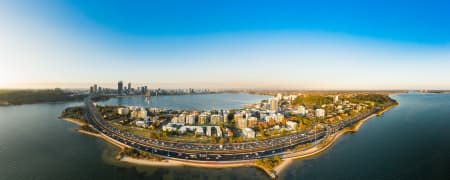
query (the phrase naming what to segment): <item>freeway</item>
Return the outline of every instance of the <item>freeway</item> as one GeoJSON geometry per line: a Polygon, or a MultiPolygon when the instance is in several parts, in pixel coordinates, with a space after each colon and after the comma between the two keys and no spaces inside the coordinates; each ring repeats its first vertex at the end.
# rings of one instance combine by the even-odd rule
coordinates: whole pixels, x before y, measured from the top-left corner
{"type": "Polygon", "coordinates": [[[156,155],[165,157],[185,160],[208,161],[226,161],[249,160],[283,154],[288,150],[293,149],[301,144],[316,142],[364,118],[377,111],[376,109],[371,112],[365,113],[355,118],[331,125],[327,125],[323,128],[313,131],[291,134],[282,137],[266,139],[261,141],[240,143],[212,144],[184,143],[147,138],[121,131],[113,127],[107,122],[102,117],[97,110],[95,104],[90,98],[86,98],[85,102],[86,114],[86,118],[88,122],[93,128],[112,139],[136,149],[141,150],[156,155]]]}

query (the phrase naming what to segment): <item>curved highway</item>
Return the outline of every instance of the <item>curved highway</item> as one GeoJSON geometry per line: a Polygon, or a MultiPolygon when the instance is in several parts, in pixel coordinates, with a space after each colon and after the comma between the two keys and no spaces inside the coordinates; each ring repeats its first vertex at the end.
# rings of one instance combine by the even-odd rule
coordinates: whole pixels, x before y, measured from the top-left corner
{"type": "Polygon", "coordinates": [[[284,153],[289,149],[293,149],[299,145],[313,142],[320,140],[326,136],[334,133],[378,111],[377,109],[346,121],[331,125],[326,125],[326,127],[315,132],[309,132],[290,134],[282,137],[272,138],[261,141],[248,142],[242,143],[208,144],[186,143],[175,142],[146,138],[121,131],[113,127],[103,119],[97,110],[93,101],[89,98],[85,99],[86,117],[89,124],[98,131],[111,138],[119,142],[139,150],[145,151],[154,155],[186,160],[213,161],[228,161],[245,160],[258,159],[284,153]]]}

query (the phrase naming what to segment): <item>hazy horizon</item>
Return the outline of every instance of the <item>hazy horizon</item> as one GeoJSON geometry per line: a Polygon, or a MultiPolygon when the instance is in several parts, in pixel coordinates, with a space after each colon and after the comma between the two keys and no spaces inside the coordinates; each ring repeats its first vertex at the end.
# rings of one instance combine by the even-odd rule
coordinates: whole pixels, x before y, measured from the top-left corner
{"type": "Polygon", "coordinates": [[[450,89],[450,15],[448,2],[426,2],[410,1],[406,4],[401,2],[371,3],[356,1],[334,2],[324,6],[319,3],[290,1],[272,3],[268,1],[249,1],[245,3],[200,1],[187,3],[183,1],[163,2],[156,1],[133,3],[113,3],[61,1],[51,2],[21,1],[0,1],[0,61],[0,88],[19,89],[40,88],[87,88],[93,84],[114,88],[119,80],[136,85],[147,85],[152,88],[231,88],[349,90],[436,89],[450,89]]]}
{"type": "MultiPolygon", "coordinates": [[[[272,86],[257,86],[237,84],[235,86],[231,85],[224,86],[223,84],[219,85],[210,83],[188,83],[184,84],[158,83],[137,83],[131,82],[133,88],[139,87],[146,86],[150,89],[187,89],[191,88],[196,89],[224,90],[275,90],[288,91],[292,90],[305,91],[404,91],[427,90],[443,90],[445,91],[450,89],[440,88],[390,88],[379,89],[373,88],[341,88],[303,87],[281,86],[274,87],[272,86]]],[[[117,89],[117,82],[115,83],[104,82],[98,83],[93,82],[94,83],[34,83],[6,84],[6,86],[0,87],[0,90],[32,90],[49,89],[53,89],[57,88],[69,90],[89,90],[90,86],[95,84],[99,87],[111,89],[117,89]]],[[[123,81],[125,83],[129,82],[123,81]]]]}

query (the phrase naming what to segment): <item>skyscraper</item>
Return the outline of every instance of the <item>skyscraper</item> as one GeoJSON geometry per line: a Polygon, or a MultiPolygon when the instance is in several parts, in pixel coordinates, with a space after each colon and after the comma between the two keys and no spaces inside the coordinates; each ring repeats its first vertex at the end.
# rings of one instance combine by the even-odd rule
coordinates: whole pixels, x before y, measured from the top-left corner
{"type": "Polygon", "coordinates": [[[270,110],[270,111],[277,112],[278,110],[278,103],[279,99],[277,98],[271,98],[270,100],[269,98],[270,110]]]}
{"type": "Polygon", "coordinates": [[[118,94],[121,95],[123,94],[123,83],[124,82],[120,81],[118,83],[118,94]]]}
{"type": "Polygon", "coordinates": [[[131,82],[128,83],[128,89],[127,87],[128,92],[126,93],[130,94],[131,92],[131,82]]]}
{"type": "Polygon", "coordinates": [[[238,112],[240,113],[236,113],[234,116],[234,119],[236,127],[242,129],[246,128],[247,126],[247,120],[243,117],[243,113],[242,112],[238,112]]]}
{"type": "Polygon", "coordinates": [[[98,89],[97,88],[97,84],[94,84],[93,87],[93,93],[97,93],[98,89]]]}

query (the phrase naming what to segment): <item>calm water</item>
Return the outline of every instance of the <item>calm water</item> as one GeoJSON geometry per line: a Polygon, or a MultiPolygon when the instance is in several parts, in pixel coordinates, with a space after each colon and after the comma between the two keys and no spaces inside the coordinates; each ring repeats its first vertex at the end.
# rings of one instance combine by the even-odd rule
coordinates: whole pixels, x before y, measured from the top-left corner
{"type": "Polygon", "coordinates": [[[363,125],[357,133],[346,135],[330,150],[318,157],[296,162],[282,175],[282,179],[357,179],[390,180],[403,179],[407,180],[422,179],[450,179],[450,94],[402,94],[392,96],[399,101],[400,105],[381,116],[370,120],[363,125]]]}
{"type": "MultiPolygon", "coordinates": [[[[382,116],[372,119],[362,126],[359,132],[346,135],[338,141],[334,147],[320,156],[296,162],[281,175],[280,179],[409,179],[450,179],[450,94],[402,94],[393,96],[402,104],[382,116]]],[[[57,180],[66,179],[106,179],[110,180],[121,179],[263,179],[268,178],[261,172],[253,168],[219,169],[181,168],[163,168],[128,165],[124,163],[118,162],[113,159],[117,149],[100,139],[80,134],[75,132],[76,126],[56,118],[65,107],[76,105],[81,103],[65,103],[63,104],[40,104],[5,107],[0,107],[0,180],[17,179],[57,180]]],[[[151,107],[155,106],[176,109],[218,109],[237,108],[244,104],[259,101],[261,97],[246,97],[247,95],[226,95],[217,95],[178,96],[152,97],[152,101],[159,98],[158,102],[151,102],[151,107]],[[198,102],[206,99],[214,102],[213,107],[208,107],[206,102],[198,102]],[[186,105],[176,101],[179,98],[185,98],[186,105]],[[169,101],[174,102],[174,106],[164,102],[164,98],[169,101]],[[245,98],[250,101],[241,100],[245,98]]],[[[131,97],[117,99],[113,99],[107,102],[113,104],[125,104],[140,100],[131,97]]]]}
{"type": "MultiPolygon", "coordinates": [[[[97,179],[117,180],[122,179],[231,179],[242,178],[243,174],[252,178],[265,178],[265,174],[253,168],[219,169],[181,168],[159,168],[143,166],[136,166],[116,161],[114,158],[119,149],[100,139],[75,132],[77,126],[56,118],[67,106],[82,105],[81,103],[65,103],[61,104],[39,104],[5,107],[0,107],[0,180],[16,179],[21,180],[25,179],[48,180],[84,179],[88,180],[97,179]]],[[[156,106],[175,109],[179,108],[210,109],[205,105],[210,101],[214,104],[214,108],[237,108],[244,104],[255,103],[267,97],[263,96],[256,96],[244,94],[215,94],[213,95],[178,96],[167,96],[155,97],[150,101],[155,101],[156,106]],[[184,105],[175,100],[180,98],[184,105]],[[174,102],[174,106],[170,106],[170,102],[174,102]],[[161,102],[166,99],[168,102],[161,102]]],[[[119,104],[138,102],[142,97],[128,97],[117,99],[112,99],[106,103],[119,104]]]]}
{"type": "Polygon", "coordinates": [[[137,96],[114,98],[99,104],[120,105],[127,105],[162,108],[171,109],[199,110],[210,110],[214,109],[218,110],[223,109],[237,109],[242,107],[246,104],[251,104],[262,101],[261,100],[270,98],[270,96],[255,95],[243,94],[244,93],[238,94],[222,93],[224,94],[211,94],[193,95],[171,96],[154,96],[148,99],[151,101],[147,101],[147,99],[140,96],[137,96]]]}

